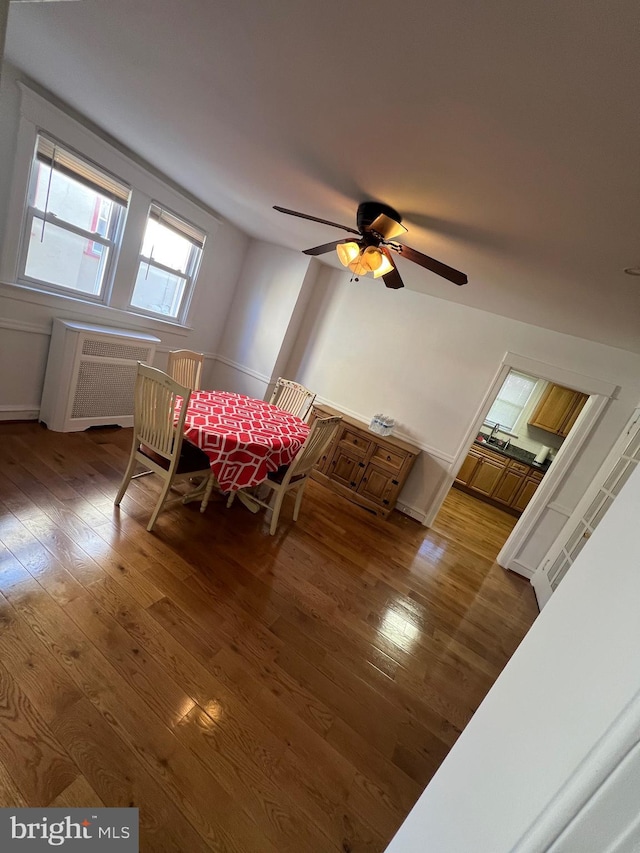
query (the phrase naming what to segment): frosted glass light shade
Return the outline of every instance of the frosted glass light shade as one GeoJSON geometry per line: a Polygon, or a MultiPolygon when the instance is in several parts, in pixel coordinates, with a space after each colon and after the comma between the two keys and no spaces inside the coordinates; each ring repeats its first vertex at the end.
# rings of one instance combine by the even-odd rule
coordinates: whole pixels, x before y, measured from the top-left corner
{"type": "Polygon", "coordinates": [[[351,241],[346,243],[339,244],[336,248],[337,255],[341,263],[345,266],[351,266],[349,265],[359,257],[361,249],[359,245],[355,242],[351,241]]]}

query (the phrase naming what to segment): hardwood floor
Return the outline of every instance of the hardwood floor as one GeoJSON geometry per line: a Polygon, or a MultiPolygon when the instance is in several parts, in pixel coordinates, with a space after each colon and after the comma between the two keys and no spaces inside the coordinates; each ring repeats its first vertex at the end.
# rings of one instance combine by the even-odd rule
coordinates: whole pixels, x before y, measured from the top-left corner
{"type": "Polygon", "coordinates": [[[142,851],[382,851],[538,614],[530,586],[463,543],[397,514],[382,522],[311,481],[296,525],[286,502],[277,534],[269,537],[264,513],[253,515],[237,502],[229,511],[218,497],[201,516],[196,503],[161,513],[153,535],[145,531],[157,486],[152,476],[133,481],[119,511],[113,505],[131,440],[128,429],[59,435],[34,424],[0,425],[0,806],[139,806],[142,851]]]}
{"type": "Polygon", "coordinates": [[[518,518],[490,504],[480,500],[452,486],[432,526],[433,530],[456,542],[463,544],[478,555],[494,560],[516,525],[518,518]]]}

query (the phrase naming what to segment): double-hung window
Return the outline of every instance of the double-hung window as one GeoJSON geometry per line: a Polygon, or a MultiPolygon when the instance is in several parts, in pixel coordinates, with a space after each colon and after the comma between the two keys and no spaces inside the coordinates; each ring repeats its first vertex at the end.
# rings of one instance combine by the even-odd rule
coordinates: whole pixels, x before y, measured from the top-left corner
{"type": "Polygon", "coordinates": [[[511,370],[507,376],[500,390],[485,419],[485,423],[493,427],[498,424],[508,432],[512,430],[527,404],[536,386],[538,380],[533,377],[511,370]]]}
{"type": "Polygon", "coordinates": [[[112,274],[130,193],[128,185],[46,135],[38,134],[30,181],[24,234],[19,267],[19,280],[62,292],[72,291],[97,301],[105,301],[112,274]]]}
{"type": "Polygon", "coordinates": [[[150,207],[143,241],[139,258],[137,274],[131,300],[131,307],[155,315],[180,320],[186,315],[206,236],[201,230],[157,204],[153,202],[150,207]]]}

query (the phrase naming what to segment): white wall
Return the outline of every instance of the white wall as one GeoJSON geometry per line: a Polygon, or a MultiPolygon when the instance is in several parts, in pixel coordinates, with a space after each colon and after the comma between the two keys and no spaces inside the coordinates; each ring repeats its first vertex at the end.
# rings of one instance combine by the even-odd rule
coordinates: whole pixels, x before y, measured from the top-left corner
{"type": "Polygon", "coordinates": [[[561,513],[572,510],[640,398],[640,357],[628,352],[526,324],[405,289],[398,291],[388,290],[370,278],[351,283],[348,276],[324,265],[314,286],[312,299],[291,357],[292,370],[296,370],[298,379],[327,401],[367,421],[380,410],[396,418],[399,433],[421,445],[423,452],[401,495],[401,502],[412,508],[416,517],[424,516],[438,488],[450,472],[454,460],[507,351],[620,386],[619,390],[573,465],[570,475],[553,500],[561,512],[547,513],[536,533],[533,550],[526,552],[527,567],[534,569],[567,517],[561,513]]]}
{"type": "MultiPolygon", "coordinates": [[[[439,769],[389,847],[389,853],[416,853],[431,849],[440,853],[497,853],[559,850],[601,853],[612,850],[626,820],[637,821],[637,792],[640,786],[640,767],[635,750],[640,722],[640,658],[635,652],[640,642],[638,603],[640,599],[640,538],[633,520],[640,516],[640,468],[636,470],[439,769]],[[623,804],[622,790],[635,791],[635,805],[627,819],[618,808],[600,808],[601,798],[586,802],[618,766],[627,768],[615,801],[623,804]],[[553,841],[577,811],[580,815],[555,848],[553,841]]],[[[635,845],[640,841],[635,827],[635,845]]]]}
{"type": "Polygon", "coordinates": [[[300,312],[295,310],[308,299],[302,288],[310,265],[310,258],[300,253],[254,239],[251,243],[245,258],[231,307],[225,322],[225,333],[219,348],[219,360],[213,376],[215,386],[263,398],[276,370],[287,360],[280,356],[286,354],[295,335],[300,312]]]}
{"type": "MultiPolygon", "coordinates": [[[[142,215],[145,219],[150,199],[160,200],[192,221],[205,223],[205,229],[209,234],[193,299],[187,327],[133,314],[127,311],[14,285],[12,272],[20,226],[21,200],[15,213],[15,181],[24,181],[24,166],[18,153],[17,140],[24,131],[24,122],[20,125],[20,100],[15,69],[4,65],[0,87],[0,162],[10,166],[0,170],[0,226],[4,225],[0,247],[3,260],[4,278],[0,278],[0,419],[37,417],[46,362],[51,324],[54,317],[90,321],[107,326],[148,331],[162,340],[156,360],[157,366],[165,367],[168,349],[187,348],[207,353],[204,381],[208,383],[241,267],[249,242],[248,236],[183,196],[151,170],[141,167],[138,160],[132,160],[102,138],[62,112],[44,105],[48,119],[57,125],[49,130],[126,180],[138,193],[138,210],[129,210],[129,216],[142,215]]],[[[129,292],[135,270],[135,264],[122,288],[129,292]]],[[[125,275],[120,264],[118,275],[125,275]]]]}

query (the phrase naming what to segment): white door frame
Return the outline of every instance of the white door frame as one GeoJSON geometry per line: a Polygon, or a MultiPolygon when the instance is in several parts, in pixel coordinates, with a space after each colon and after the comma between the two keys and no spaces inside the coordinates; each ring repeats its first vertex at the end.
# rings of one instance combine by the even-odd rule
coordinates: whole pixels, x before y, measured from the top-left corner
{"type": "Polygon", "coordinates": [[[609,400],[619,387],[613,383],[576,373],[558,366],[539,361],[507,351],[456,453],[446,478],[433,500],[423,522],[427,527],[432,524],[446,497],[491,406],[510,370],[515,370],[588,394],[589,398],[570,433],[555,457],[553,465],[543,479],[499,554],[496,561],[502,566],[522,574],[518,565],[513,562],[522,547],[535,530],[541,515],[564,478],[572,462],[595,426],[609,400]]]}

